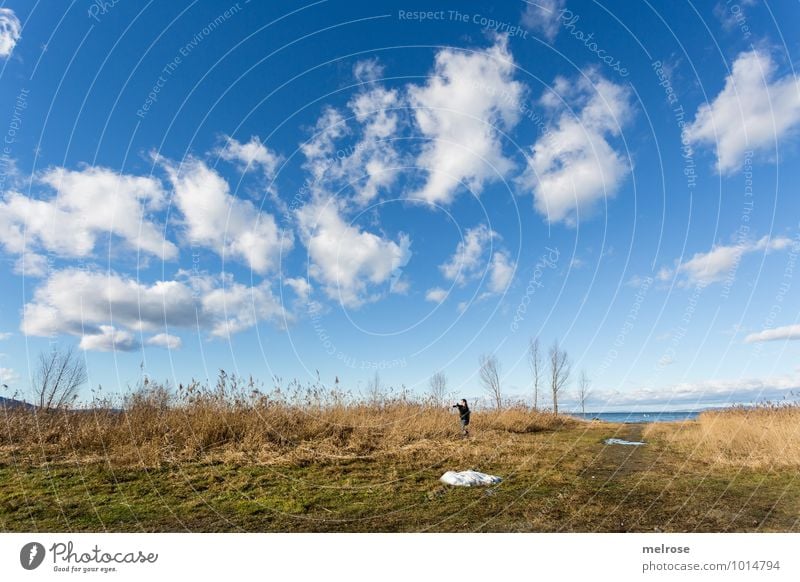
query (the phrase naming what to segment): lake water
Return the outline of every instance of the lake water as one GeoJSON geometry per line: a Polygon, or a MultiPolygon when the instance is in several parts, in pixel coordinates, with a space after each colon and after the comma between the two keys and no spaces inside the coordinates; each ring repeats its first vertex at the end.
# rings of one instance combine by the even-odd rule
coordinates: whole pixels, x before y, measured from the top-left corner
{"type": "Polygon", "coordinates": [[[696,418],[701,412],[695,411],[663,411],[661,412],[622,412],[588,413],[584,414],[578,413],[573,413],[572,416],[588,420],[597,419],[608,422],[619,423],[633,423],[666,422],[688,420],[696,418]]]}

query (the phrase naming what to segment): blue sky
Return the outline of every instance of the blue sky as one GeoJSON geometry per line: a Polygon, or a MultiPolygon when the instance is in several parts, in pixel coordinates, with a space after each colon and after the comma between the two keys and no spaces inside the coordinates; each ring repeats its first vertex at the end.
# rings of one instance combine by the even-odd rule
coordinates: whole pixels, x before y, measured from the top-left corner
{"type": "MultiPolygon", "coordinates": [[[[218,368],[262,378],[339,381],[357,393],[378,369],[383,383],[424,392],[431,374],[444,369],[453,393],[479,398],[478,362],[483,353],[499,357],[506,396],[530,399],[529,340],[538,336],[545,350],[556,340],[569,352],[575,374],[584,369],[593,382],[592,409],[669,408],[792,397],[800,385],[800,295],[798,291],[800,89],[794,67],[800,53],[797,3],[728,2],[676,3],[514,2],[372,3],[100,2],[73,2],[5,2],[0,10],[0,131],[3,135],[0,199],[0,339],[0,373],[10,389],[25,394],[38,352],[75,345],[87,362],[91,385],[124,392],[142,373],[174,383],[216,375],[218,368]]],[[[573,381],[563,400],[575,399],[573,381]]]]}

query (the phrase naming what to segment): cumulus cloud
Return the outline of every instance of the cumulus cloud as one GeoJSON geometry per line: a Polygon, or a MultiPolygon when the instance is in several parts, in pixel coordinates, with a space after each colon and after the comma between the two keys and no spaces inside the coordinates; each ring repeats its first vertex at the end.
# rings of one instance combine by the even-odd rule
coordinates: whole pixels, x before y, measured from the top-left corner
{"type": "Polygon", "coordinates": [[[88,334],[81,337],[79,347],[84,350],[89,351],[101,351],[105,352],[118,351],[132,351],[140,347],[134,336],[131,332],[124,330],[120,330],[110,325],[100,325],[96,333],[88,334]]]}
{"type": "Polygon", "coordinates": [[[494,293],[503,293],[511,282],[516,268],[508,253],[503,251],[494,252],[490,265],[490,269],[489,290],[494,293]]]}
{"type": "Polygon", "coordinates": [[[251,287],[235,282],[230,275],[222,278],[181,273],[178,279],[146,284],[118,274],[74,269],[66,269],[54,273],[34,291],[33,299],[24,306],[20,329],[24,334],[44,337],[65,334],[81,337],[81,345],[87,349],[102,349],[116,345],[116,349],[132,345],[125,334],[132,332],[154,332],[165,327],[207,330],[212,336],[225,337],[266,320],[281,325],[286,314],[266,283],[251,287]]]}
{"type": "Polygon", "coordinates": [[[745,342],[751,343],[786,340],[800,340],[800,325],[795,324],[776,328],[766,329],[760,332],[752,333],[746,336],[745,342]]]}
{"type": "Polygon", "coordinates": [[[182,341],[180,337],[166,333],[159,333],[147,339],[146,344],[153,346],[162,347],[171,350],[180,349],[182,346],[182,341]]]}
{"type": "Polygon", "coordinates": [[[384,68],[377,58],[359,60],[353,67],[353,74],[356,79],[361,82],[373,82],[381,78],[383,74],[384,68]]]}
{"type": "Polygon", "coordinates": [[[729,174],[743,165],[743,158],[746,151],[775,151],[779,140],[797,128],[800,118],[800,80],[790,73],[776,79],[776,66],[769,53],[759,50],[739,54],[734,62],[731,73],[726,79],[724,87],[712,102],[700,105],[693,122],[687,129],[687,135],[692,143],[710,145],[715,148],[717,159],[716,168],[722,174],[729,174]]]}
{"type": "Polygon", "coordinates": [[[299,147],[307,159],[304,165],[311,175],[311,180],[307,182],[313,195],[320,197],[328,192],[353,193],[349,200],[357,206],[362,206],[370,202],[381,192],[387,190],[395,182],[400,164],[400,155],[393,146],[393,139],[400,131],[399,109],[403,104],[403,96],[398,92],[376,84],[372,84],[357,94],[347,103],[354,122],[349,126],[342,113],[332,108],[327,108],[323,111],[314,128],[314,135],[299,147]],[[348,143],[340,143],[345,136],[351,138],[348,143]]]}
{"type": "Polygon", "coordinates": [[[304,303],[308,301],[312,291],[312,288],[307,279],[298,277],[296,278],[284,278],[283,283],[287,286],[292,289],[295,295],[299,301],[304,303]]]}
{"type": "Polygon", "coordinates": [[[242,171],[252,171],[260,168],[269,179],[273,179],[278,166],[282,158],[263,144],[258,136],[254,136],[246,143],[242,143],[231,137],[225,135],[225,144],[217,150],[217,155],[224,160],[237,164],[242,171]]]}
{"type": "Polygon", "coordinates": [[[39,278],[45,276],[49,267],[47,259],[45,256],[25,250],[15,262],[13,269],[15,273],[23,276],[39,278]]]}
{"type": "Polygon", "coordinates": [[[533,146],[528,168],[521,180],[522,185],[534,188],[535,209],[551,223],[562,222],[573,224],[578,211],[587,212],[600,200],[614,195],[630,171],[630,161],[609,143],[609,138],[620,135],[621,129],[632,117],[632,107],[629,89],[605,79],[595,71],[591,70],[571,84],[564,78],[556,78],[551,90],[544,95],[541,102],[554,116],[554,120],[533,146]]]}
{"type": "Polygon", "coordinates": [[[244,263],[257,273],[265,274],[277,268],[281,252],[289,250],[293,242],[291,233],[280,230],[273,216],[260,210],[249,200],[243,200],[231,195],[227,181],[200,160],[190,159],[179,166],[166,162],[164,164],[174,191],[174,201],[183,216],[182,224],[187,238],[194,244],[211,249],[224,258],[236,260],[244,263]]]}
{"type": "Polygon", "coordinates": [[[686,283],[697,285],[707,285],[715,282],[719,282],[733,276],[742,258],[746,254],[762,251],[767,252],[785,249],[792,244],[791,239],[784,237],[769,238],[765,236],[757,241],[742,241],[734,245],[715,245],[710,252],[694,254],[691,259],[679,264],[675,271],[663,268],[659,271],[658,280],[667,280],[675,273],[686,276],[686,283]]]}
{"type": "Polygon", "coordinates": [[[518,103],[523,93],[523,85],[513,79],[515,69],[513,58],[508,49],[506,37],[499,37],[493,47],[477,51],[441,50],[436,56],[434,69],[423,86],[412,85],[408,89],[409,100],[419,132],[428,139],[416,161],[417,165],[427,170],[428,174],[425,184],[411,196],[433,203],[450,203],[462,181],[469,188],[479,191],[484,183],[505,176],[513,167],[513,163],[503,155],[499,129],[509,129],[515,125],[519,116],[518,103]]]}
{"type": "Polygon", "coordinates": [[[428,301],[436,303],[441,303],[446,298],[448,294],[447,290],[443,289],[439,287],[435,287],[430,289],[426,292],[425,299],[428,301]]]}
{"type": "MultiPolygon", "coordinates": [[[[500,240],[500,235],[485,225],[481,224],[466,230],[462,239],[458,244],[455,251],[448,260],[438,267],[445,278],[461,286],[487,275],[487,289],[477,298],[480,300],[505,291],[513,278],[517,265],[512,261],[508,252],[503,249],[492,250],[496,241],[500,240]]],[[[428,291],[426,299],[433,301],[440,297],[443,299],[447,293],[437,287],[428,291]]]]}
{"type": "Polygon", "coordinates": [[[148,331],[158,329],[166,324],[182,327],[191,327],[197,320],[191,287],[180,281],[158,281],[150,285],[117,275],[77,269],[65,269],[54,273],[35,290],[32,301],[24,305],[21,329],[26,335],[47,336],[63,333],[80,336],[101,333],[100,325],[110,324],[148,331]]]}
{"type": "Polygon", "coordinates": [[[454,253],[448,260],[439,267],[444,277],[462,286],[468,282],[480,277],[486,266],[486,256],[493,241],[499,238],[499,234],[485,225],[481,224],[467,230],[462,239],[458,244],[454,253]]]}
{"type": "Polygon", "coordinates": [[[394,90],[388,90],[382,87],[377,87],[368,91],[360,93],[351,100],[349,105],[355,117],[360,123],[365,125],[365,137],[374,140],[384,139],[394,134],[397,130],[398,120],[397,114],[393,109],[397,108],[401,102],[398,96],[398,92],[394,90]]]}
{"type": "Polygon", "coordinates": [[[12,10],[8,8],[0,8],[0,58],[9,58],[21,36],[21,31],[22,27],[20,21],[12,10]]]}
{"type": "Polygon", "coordinates": [[[387,283],[393,275],[407,264],[411,256],[409,236],[401,233],[396,241],[365,231],[344,221],[336,200],[318,200],[298,210],[297,217],[302,238],[308,252],[310,262],[309,271],[310,276],[320,282],[328,297],[339,300],[346,307],[357,307],[368,301],[376,300],[378,296],[370,292],[374,286],[387,283]]]}
{"type": "MultiPolygon", "coordinates": [[[[148,218],[148,214],[163,209],[165,193],[160,182],[153,178],[118,174],[107,168],[91,167],[78,171],[56,168],[50,169],[37,176],[37,182],[50,187],[56,195],[43,199],[35,199],[13,191],[7,192],[0,204],[0,242],[8,252],[19,255],[30,252],[34,249],[42,249],[67,258],[85,258],[92,254],[101,236],[112,236],[122,240],[127,247],[166,259],[174,259],[178,253],[178,248],[164,237],[163,227],[148,218]]],[[[31,267],[35,272],[42,262],[28,254],[32,261],[31,267]]]]}
{"type": "Polygon", "coordinates": [[[281,328],[285,322],[293,320],[293,316],[284,310],[280,302],[274,295],[269,284],[265,282],[251,287],[229,280],[224,281],[224,285],[205,291],[200,302],[200,309],[206,320],[210,322],[210,331],[213,336],[225,338],[254,326],[261,321],[269,321],[281,328]]]}
{"type": "Polygon", "coordinates": [[[397,134],[399,121],[397,110],[402,104],[402,100],[397,91],[376,87],[368,91],[360,93],[350,101],[349,107],[362,128],[362,138],[352,149],[352,153],[340,161],[332,174],[348,184],[356,191],[354,200],[357,204],[362,205],[372,201],[380,191],[388,189],[395,181],[400,163],[400,157],[389,138],[397,134]]]}
{"type": "Polygon", "coordinates": [[[525,0],[526,5],[522,15],[522,24],[528,28],[540,33],[548,42],[552,42],[557,35],[560,27],[560,18],[561,12],[564,8],[566,0],[525,0]]]}
{"type": "Polygon", "coordinates": [[[311,175],[312,181],[315,185],[322,183],[326,175],[336,163],[336,142],[350,131],[342,114],[332,107],[326,107],[314,126],[312,136],[299,146],[306,159],[304,167],[311,175]]]}

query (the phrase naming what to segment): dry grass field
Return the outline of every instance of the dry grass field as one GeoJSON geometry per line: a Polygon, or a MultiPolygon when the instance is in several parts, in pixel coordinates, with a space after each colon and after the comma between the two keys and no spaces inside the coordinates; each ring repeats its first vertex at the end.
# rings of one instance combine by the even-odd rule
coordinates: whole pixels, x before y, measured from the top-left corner
{"type": "Polygon", "coordinates": [[[677,425],[649,425],[643,433],[646,438],[655,439],[691,458],[712,464],[736,468],[765,470],[800,469],[800,406],[771,404],[753,408],[737,407],[728,409],[702,412],[696,421],[677,425]]]}
{"type": "Polygon", "coordinates": [[[193,383],[173,391],[149,382],[118,403],[98,399],[91,408],[43,413],[24,410],[0,410],[0,530],[11,531],[637,531],[800,531],[799,407],[777,406],[703,413],[696,421],[646,425],[587,422],[521,407],[474,411],[470,438],[461,439],[456,415],[447,407],[399,393],[376,394],[365,400],[317,386],[278,388],[266,393],[250,383],[222,375],[214,388],[193,383]],[[504,477],[501,484],[486,488],[452,488],[437,480],[446,470],[474,469],[504,477]],[[639,447],[604,444],[609,437],[647,441],[639,447]]]}

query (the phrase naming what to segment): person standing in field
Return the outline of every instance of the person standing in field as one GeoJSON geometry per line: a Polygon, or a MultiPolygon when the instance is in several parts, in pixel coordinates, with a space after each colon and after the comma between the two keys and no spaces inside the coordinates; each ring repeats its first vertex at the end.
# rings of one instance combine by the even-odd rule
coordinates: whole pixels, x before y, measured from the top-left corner
{"type": "Polygon", "coordinates": [[[460,403],[453,405],[453,408],[457,408],[459,413],[460,418],[460,422],[462,429],[462,433],[464,437],[469,437],[468,427],[470,420],[470,410],[467,403],[466,399],[461,399],[460,403]]]}

